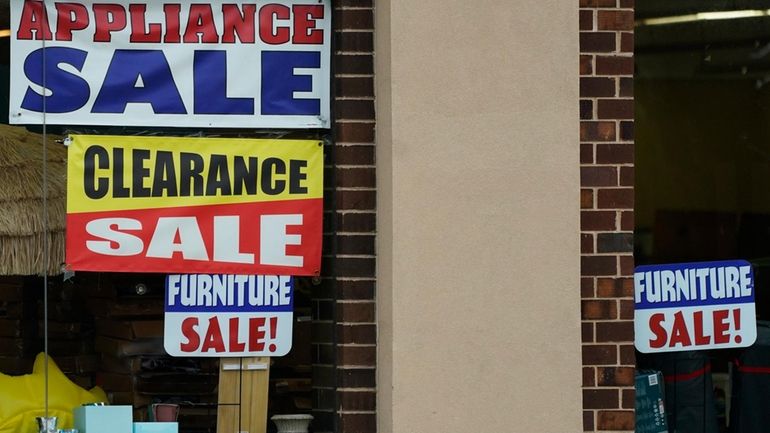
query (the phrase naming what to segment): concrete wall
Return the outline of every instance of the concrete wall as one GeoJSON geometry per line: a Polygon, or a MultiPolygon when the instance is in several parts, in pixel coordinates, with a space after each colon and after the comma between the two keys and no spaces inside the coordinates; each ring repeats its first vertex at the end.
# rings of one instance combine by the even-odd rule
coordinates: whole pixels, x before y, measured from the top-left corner
{"type": "Polygon", "coordinates": [[[579,219],[578,4],[556,0],[427,0],[413,1],[377,0],[375,13],[378,209],[377,283],[378,355],[378,432],[581,432],[580,279],[579,219]]]}

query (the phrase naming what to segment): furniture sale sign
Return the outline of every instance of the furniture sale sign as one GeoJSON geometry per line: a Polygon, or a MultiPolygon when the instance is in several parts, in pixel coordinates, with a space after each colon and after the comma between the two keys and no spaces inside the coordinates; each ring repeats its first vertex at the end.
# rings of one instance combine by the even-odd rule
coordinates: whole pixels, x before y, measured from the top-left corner
{"type": "Polygon", "coordinates": [[[317,140],[251,139],[216,138],[72,135],[69,139],[67,171],[66,263],[73,270],[117,272],[129,272],[318,275],[320,271],[323,203],[323,145],[317,140]]]}
{"type": "Polygon", "coordinates": [[[754,276],[751,265],[746,260],[643,266],[636,267],[634,276],[635,298],[635,346],[641,352],[646,353],[746,347],[753,344],[757,337],[756,324],[754,276]]]}
{"type": "Polygon", "coordinates": [[[290,351],[292,344],[293,312],[293,278],[289,276],[265,275],[215,275],[201,274],[197,275],[178,274],[166,276],[164,335],[164,348],[171,356],[229,357],[283,356],[290,351]]]}
{"type": "Polygon", "coordinates": [[[228,0],[194,1],[79,0],[64,2],[29,0],[11,0],[11,62],[10,122],[14,124],[41,124],[44,118],[48,124],[194,127],[299,128],[328,128],[330,124],[330,80],[331,0],[278,0],[266,2],[241,2],[228,0]]]}

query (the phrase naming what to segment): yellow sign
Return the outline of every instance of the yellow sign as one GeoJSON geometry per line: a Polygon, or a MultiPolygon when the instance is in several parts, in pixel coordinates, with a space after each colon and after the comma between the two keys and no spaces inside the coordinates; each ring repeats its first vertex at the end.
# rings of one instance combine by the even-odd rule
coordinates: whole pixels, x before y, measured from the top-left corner
{"type": "Polygon", "coordinates": [[[68,152],[68,213],[160,208],[213,204],[248,203],[287,200],[321,198],[323,193],[322,175],[323,165],[322,141],[312,140],[113,136],[72,135],[68,152]]]}

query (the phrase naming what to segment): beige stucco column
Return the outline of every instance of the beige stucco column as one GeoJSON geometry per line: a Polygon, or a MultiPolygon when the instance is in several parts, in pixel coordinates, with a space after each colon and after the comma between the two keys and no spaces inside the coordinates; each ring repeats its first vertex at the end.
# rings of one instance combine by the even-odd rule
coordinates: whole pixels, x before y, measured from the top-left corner
{"type": "Polygon", "coordinates": [[[378,309],[378,431],[382,433],[581,432],[580,284],[579,280],[578,3],[553,0],[376,0],[376,37],[378,233],[377,305],[378,309]]]}

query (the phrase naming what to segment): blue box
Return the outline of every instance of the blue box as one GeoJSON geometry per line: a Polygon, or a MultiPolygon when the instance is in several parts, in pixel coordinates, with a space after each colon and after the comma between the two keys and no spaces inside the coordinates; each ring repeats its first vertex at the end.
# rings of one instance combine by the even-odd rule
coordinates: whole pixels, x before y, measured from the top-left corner
{"type": "Polygon", "coordinates": [[[133,422],[133,433],[178,433],[178,422],[133,422]]]}
{"type": "Polygon", "coordinates": [[[126,405],[124,406],[79,406],[74,409],[74,426],[81,433],[133,433],[133,407],[126,405]]]}
{"type": "Polygon", "coordinates": [[[641,371],[636,373],[635,380],[636,399],[635,404],[636,418],[635,433],[668,433],[667,419],[665,409],[663,376],[661,372],[657,371],[641,371]]]}

